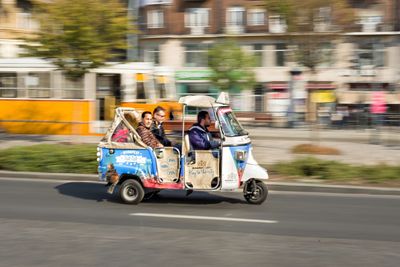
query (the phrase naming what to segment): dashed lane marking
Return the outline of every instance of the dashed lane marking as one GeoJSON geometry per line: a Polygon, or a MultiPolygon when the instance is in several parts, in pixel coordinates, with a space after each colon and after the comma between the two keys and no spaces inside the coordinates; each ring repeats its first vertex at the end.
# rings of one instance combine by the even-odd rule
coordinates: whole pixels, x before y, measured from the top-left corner
{"type": "Polygon", "coordinates": [[[176,214],[171,214],[151,213],[131,213],[130,216],[147,217],[169,218],[183,219],[196,220],[205,220],[224,221],[243,222],[256,223],[271,224],[278,223],[278,221],[274,220],[267,220],[253,219],[237,218],[223,217],[201,216],[180,215],[176,214]]]}

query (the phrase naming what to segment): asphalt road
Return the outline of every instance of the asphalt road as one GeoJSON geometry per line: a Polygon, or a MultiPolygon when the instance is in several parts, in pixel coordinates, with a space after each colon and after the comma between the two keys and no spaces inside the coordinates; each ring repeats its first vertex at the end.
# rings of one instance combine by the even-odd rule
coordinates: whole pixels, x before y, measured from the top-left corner
{"type": "Polygon", "coordinates": [[[120,203],[117,197],[106,194],[103,184],[85,182],[49,181],[32,181],[0,179],[0,266],[397,266],[400,261],[400,197],[317,193],[271,192],[266,203],[260,206],[248,205],[239,193],[210,193],[196,192],[188,197],[181,191],[163,191],[158,198],[133,206],[120,203]],[[252,219],[258,221],[233,221],[242,219],[252,219]],[[204,216],[197,219],[189,216],[204,216]],[[154,217],[150,216],[171,216],[167,217],[154,217]]]}

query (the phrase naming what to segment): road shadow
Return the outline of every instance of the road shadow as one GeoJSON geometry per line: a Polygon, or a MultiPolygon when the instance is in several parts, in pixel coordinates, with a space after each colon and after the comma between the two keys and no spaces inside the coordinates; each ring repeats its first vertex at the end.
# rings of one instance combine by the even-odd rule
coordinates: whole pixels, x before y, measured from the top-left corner
{"type": "MultiPolygon", "coordinates": [[[[143,203],[173,204],[206,205],[222,203],[241,204],[247,204],[247,202],[240,198],[242,194],[236,193],[231,193],[238,197],[236,198],[227,197],[215,193],[203,192],[194,192],[190,195],[186,197],[186,191],[182,190],[164,190],[150,199],[143,199],[143,203]]],[[[104,201],[118,203],[122,203],[118,196],[118,187],[112,195],[106,192],[107,188],[103,184],[86,182],[68,182],[57,186],[55,188],[60,194],[81,199],[102,202],[104,201]]]]}
{"type": "Polygon", "coordinates": [[[118,202],[116,194],[111,195],[106,192],[107,188],[103,184],[86,182],[69,182],[56,186],[55,188],[60,194],[72,197],[100,202],[106,201],[111,202],[118,202]]]}
{"type": "Polygon", "coordinates": [[[236,193],[231,194],[235,194],[236,198],[229,197],[223,196],[217,193],[202,192],[196,191],[186,197],[186,191],[182,190],[163,190],[158,194],[150,199],[144,200],[142,201],[145,203],[173,204],[178,204],[201,205],[206,205],[222,203],[239,204],[247,204],[247,202],[240,198],[242,194],[236,193]]]}

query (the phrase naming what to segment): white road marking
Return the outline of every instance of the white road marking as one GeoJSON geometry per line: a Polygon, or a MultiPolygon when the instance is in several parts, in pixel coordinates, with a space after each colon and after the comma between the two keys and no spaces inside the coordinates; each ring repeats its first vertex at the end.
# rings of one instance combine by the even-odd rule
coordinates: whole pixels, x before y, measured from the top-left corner
{"type": "Polygon", "coordinates": [[[358,198],[375,198],[394,199],[399,199],[400,195],[371,194],[365,193],[346,193],[324,192],[313,192],[291,191],[281,191],[271,190],[268,192],[272,195],[288,195],[309,196],[318,196],[337,197],[358,198]]]}
{"type": "Polygon", "coordinates": [[[270,224],[274,223],[278,223],[278,221],[274,220],[267,220],[251,219],[237,218],[221,217],[201,216],[180,215],[174,214],[149,213],[131,213],[130,216],[152,217],[167,218],[189,219],[198,220],[208,220],[225,221],[244,222],[259,223],[270,224]]]}

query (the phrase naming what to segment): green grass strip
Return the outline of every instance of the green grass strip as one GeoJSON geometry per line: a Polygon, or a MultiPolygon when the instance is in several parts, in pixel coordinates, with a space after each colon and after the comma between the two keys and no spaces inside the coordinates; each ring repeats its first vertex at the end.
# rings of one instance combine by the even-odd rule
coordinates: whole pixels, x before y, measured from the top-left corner
{"type": "Polygon", "coordinates": [[[42,144],[40,145],[18,147],[13,147],[8,149],[0,150],[0,170],[21,171],[41,172],[62,173],[74,173],[91,174],[96,173],[97,169],[96,152],[96,145],[82,145],[42,144]]]}
{"type": "Polygon", "coordinates": [[[392,166],[383,164],[373,165],[352,165],[343,163],[336,161],[323,160],[311,157],[306,157],[304,158],[300,158],[290,162],[281,162],[271,166],[269,166],[269,170],[278,174],[291,176],[306,177],[310,177],[323,180],[334,180],[338,181],[343,180],[343,181],[350,180],[362,180],[369,183],[376,183],[392,181],[400,182],[400,166],[392,166]]]}

